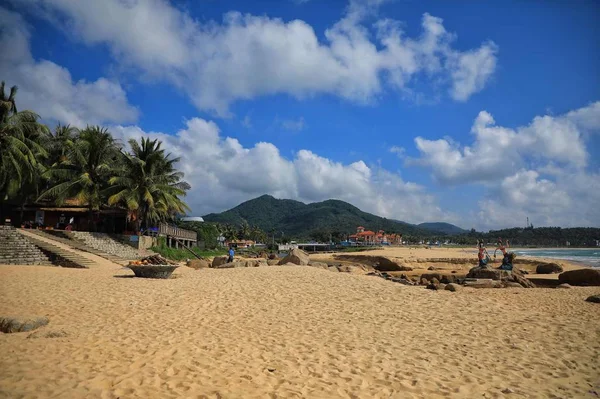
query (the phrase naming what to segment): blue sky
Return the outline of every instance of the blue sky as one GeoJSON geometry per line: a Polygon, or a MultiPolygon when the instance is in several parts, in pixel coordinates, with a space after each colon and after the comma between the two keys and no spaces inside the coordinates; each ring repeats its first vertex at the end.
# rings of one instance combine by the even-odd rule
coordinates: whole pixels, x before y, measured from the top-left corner
{"type": "Polygon", "coordinates": [[[220,211],[264,193],[311,202],[337,197],[370,212],[410,222],[447,221],[466,228],[486,229],[522,225],[527,215],[535,225],[600,226],[600,135],[600,29],[597,24],[600,8],[596,2],[425,2],[393,0],[307,1],[118,1],[13,0],[0,7],[0,50],[9,56],[0,61],[0,78],[20,87],[18,106],[36,110],[47,123],[104,124],[121,140],[146,136],[161,138],[172,153],[182,157],[181,166],[193,188],[187,199],[196,214],[220,211]]]}

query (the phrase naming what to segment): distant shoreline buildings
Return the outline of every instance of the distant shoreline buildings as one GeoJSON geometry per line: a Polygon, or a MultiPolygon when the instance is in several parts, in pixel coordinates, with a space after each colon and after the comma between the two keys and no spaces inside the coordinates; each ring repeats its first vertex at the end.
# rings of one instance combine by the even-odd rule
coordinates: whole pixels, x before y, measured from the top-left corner
{"type": "Polygon", "coordinates": [[[387,234],[382,230],[375,232],[369,230],[365,230],[364,226],[358,226],[356,234],[348,236],[348,241],[355,244],[360,245],[402,245],[402,234],[387,234]]]}

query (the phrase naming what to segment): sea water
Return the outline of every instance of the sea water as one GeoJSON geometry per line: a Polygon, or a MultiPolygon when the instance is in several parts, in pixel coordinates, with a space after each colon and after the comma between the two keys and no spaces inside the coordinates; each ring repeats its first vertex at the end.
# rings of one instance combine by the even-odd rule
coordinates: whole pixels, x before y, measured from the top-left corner
{"type": "Polygon", "coordinates": [[[584,264],[588,266],[596,267],[600,267],[600,248],[594,248],[590,249],[514,249],[515,254],[522,256],[546,258],[576,262],[584,264]]]}

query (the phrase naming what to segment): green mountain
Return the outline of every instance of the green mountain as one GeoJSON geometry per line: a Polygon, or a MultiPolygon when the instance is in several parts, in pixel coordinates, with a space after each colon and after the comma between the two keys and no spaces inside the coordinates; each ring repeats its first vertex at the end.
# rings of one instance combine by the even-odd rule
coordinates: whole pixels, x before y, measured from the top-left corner
{"type": "Polygon", "coordinates": [[[220,213],[214,213],[203,216],[204,220],[208,222],[215,222],[240,226],[244,222],[258,227],[268,233],[282,234],[294,238],[305,238],[314,237],[316,233],[327,234],[348,234],[356,232],[356,227],[361,226],[374,231],[383,230],[389,233],[401,233],[406,235],[432,236],[432,229],[424,228],[408,223],[388,219],[364,212],[351,204],[338,200],[328,200],[321,202],[306,204],[298,201],[286,199],[277,199],[269,195],[263,196],[247,201],[227,211],[220,213]]]}
{"type": "Polygon", "coordinates": [[[455,225],[443,222],[430,222],[428,223],[423,223],[416,225],[423,229],[429,230],[433,232],[439,232],[450,235],[460,234],[469,232],[455,225]]]}

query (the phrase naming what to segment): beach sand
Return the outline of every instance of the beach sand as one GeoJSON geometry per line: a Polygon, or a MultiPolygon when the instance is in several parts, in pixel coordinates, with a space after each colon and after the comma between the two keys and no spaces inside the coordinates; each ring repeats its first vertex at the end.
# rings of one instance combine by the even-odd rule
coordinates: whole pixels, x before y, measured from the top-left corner
{"type": "Polygon", "coordinates": [[[270,397],[351,398],[521,397],[538,398],[596,397],[589,391],[600,392],[600,305],[583,301],[587,296],[600,293],[599,287],[563,289],[463,289],[454,293],[400,285],[374,277],[331,272],[311,267],[266,267],[220,270],[179,268],[172,280],[133,279],[131,270],[105,265],[88,270],[27,266],[0,266],[0,315],[25,315],[48,316],[51,322],[29,338],[30,333],[0,334],[0,397],[115,398],[262,398],[270,397]],[[43,338],[47,332],[65,332],[65,337],[43,338]]]}

